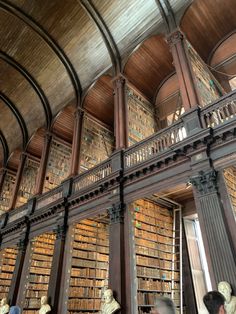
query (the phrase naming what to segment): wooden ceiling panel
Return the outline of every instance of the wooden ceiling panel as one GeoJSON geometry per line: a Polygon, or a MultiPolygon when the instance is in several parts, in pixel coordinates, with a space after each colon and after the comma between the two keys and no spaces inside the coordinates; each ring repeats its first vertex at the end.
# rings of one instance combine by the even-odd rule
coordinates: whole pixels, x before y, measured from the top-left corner
{"type": "Polygon", "coordinates": [[[66,0],[68,1],[54,0],[50,1],[38,0],[14,1],[10,1],[19,7],[28,14],[43,27],[52,38],[54,38],[59,45],[64,51],[69,58],[71,62],[78,74],[82,87],[86,87],[106,69],[111,68],[111,61],[106,47],[100,33],[96,27],[95,23],[90,19],[88,15],[77,0],[66,0]]]}
{"type": "Polygon", "coordinates": [[[45,130],[41,128],[39,128],[31,138],[28,144],[27,148],[27,152],[35,156],[40,158],[41,156],[44,143],[45,130]]]}
{"type": "Polygon", "coordinates": [[[164,101],[172,95],[176,93],[179,89],[179,83],[176,74],[173,74],[164,82],[158,91],[156,99],[156,104],[160,103],[164,101]]]}
{"type": "Polygon", "coordinates": [[[70,80],[64,66],[52,50],[39,35],[18,18],[0,9],[0,48],[24,67],[38,82],[45,93],[48,99],[52,109],[52,111],[55,115],[74,95],[74,91],[70,80]]]}
{"type": "Polygon", "coordinates": [[[93,0],[92,2],[102,17],[109,29],[117,45],[121,55],[127,53],[139,43],[143,40],[144,32],[146,37],[149,35],[160,26],[162,22],[162,18],[155,0],[138,0],[140,1],[132,0],[125,0],[113,1],[109,1],[93,0]]]}
{"type": "Polygon", "coordinates": [[[1,99],[0,101],[0,109],[1,117],[0,121],[1,125],[1,129],[4,130],[4,134],[9,148],[9,153],[10,153],[17,148],[17,147],[22,145],[22,133],[19,125],[15,117],[11,111],[7,106],[1,99]]]}
{"type": "MultiPolygon", "coordinates": [[[[11,66],[4,61],[0,59],[0,71],[2,75],[0,77],[0,89],[16,106],[23,117],[27,126],[28,131],[30,137],[35,130],[45,123],[46,119],[43,107],[41,102],[38,96],[32,88],[32,87],[20,73],[11,66]],[[7,77],[9,79],[4,79],[7,77]]],[[[1,119],[0,122],[0,128],[2,128],[1,125],[1,119]]]]}
{"type": "Polygon", "coordinates": [[[235,0],[229,0],[225,1],[219,0],[195,0],[189,7],[186,12],[181,21],[181,28],[187,36],[189,40],[201,57],[206,61],[215,45],[228,34],[236,29],[236,21],[235,17],[236,13],[236,4],[235,0]]]}
{"type": "Polygon", "coordinates": [[[163,80],[167,76],[175,70],[172,64],[172,57],[170,53],[169,48],[167,44],[163,38],[159,36],[153,36],[145,41],[131,56],[128,61],[126,65],[124,70],[125,74],[131,83],[134,85],[152,101],[156,91],[159,85],[163,80]]]}
{"type": "Polygon", "coordinates": [[[63,109],[57,116],[53,125],[53,132],[59,136],[66,141],[70,143],[72,143],[73,138],[74,118],[75,107],[71,105],[63,109]]]}
{"type": "Polygon", "coordinates": [[[12,170],[17,171],[19,163],[20,163],[20,159],[21,151],[17,149],[18,150],[13,151],[11,155],[10,155],[8,160],[7,167],[11,169],[12,170]]]}
{"type": "Polygon", "coordinates": [[[112,78],[108,76],[102,76],[92,87],[89,91],[85,99],[83,104],[84,108],[88,111],[99,120],[108,125],[113,126],[114,116],[114,100],[113,91],[112,78]]]}

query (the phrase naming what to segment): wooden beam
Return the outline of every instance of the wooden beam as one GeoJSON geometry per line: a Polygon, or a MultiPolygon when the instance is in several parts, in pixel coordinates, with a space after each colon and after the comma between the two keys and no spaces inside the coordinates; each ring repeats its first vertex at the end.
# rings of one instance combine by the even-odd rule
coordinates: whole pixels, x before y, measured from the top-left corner
{"type": "Polygon", "coordinates": [[[1,91],[0,94],[0,98],[7,106],[12,112],[16,118],[18,122],[22,133],[23,143],[23,148],[25,148],[27,144],[28,140],[28,132],[25,121],[24,120],[21,114],[14,103],[4,94],[1,91]]]}
{"type": "Polygon", "coordinates": [[[63,50],[51,36],[45,31],[41,25],[37,22],[29,15],[23,11],[21,9],[6,1],[0,0],[0,9],[1,9],[23,21],[26,25],[35,31],[48,45],[57,56],[64,66],[70,78],[75,92],[77,104],[80,102],[80,97],[82,89],[78,76],[74,68],[69,59],[63,50]]]}
{"type": "Polygon", "coordinates": [[[4,154],[4,160],[3,158],[4,166],[4,167],[6,166],[9,155],[9,150],[7,142],[5,137],[1,130],[0,131],[0,141],[2,145],[4,154]]]}
{"type": "Polygon", "coordinates": [[[83,7],[86,11],[90,17],[95,23],[99,30],[102,36],[109,53],[113,66],[116,75],[121,72],[121,60],[119,51],[117,46],[108,28],[108,27],[95,7],[90,1],[86,0],[81,0],[80,2],[83,7]]]}
{"type": "Polygon", "coordinates": [[[23,75],[24,77],[30,84],[40,99],[45,113],[45,116],[47,128],[49,128],[51,123],[52,115],[51,108],[49,104],[48,100],[44,92],[38,83],[26,69],[20,64],[11,57],[2,51],[0,51],[0,59],[4,60],[6,62],[13,67],[23,75]]]}

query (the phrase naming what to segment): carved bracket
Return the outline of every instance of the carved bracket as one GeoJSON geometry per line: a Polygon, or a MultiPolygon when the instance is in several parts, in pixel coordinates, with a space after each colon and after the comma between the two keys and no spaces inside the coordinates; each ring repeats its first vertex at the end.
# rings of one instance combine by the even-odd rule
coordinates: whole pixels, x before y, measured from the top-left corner
{"type": "Polygon", "coordinates": [[[53,231],[56,235],[56,239],[60,239],[64,240],[66,235],[66,227],[63,223],[63,225],[57,225],[56,228],[53,229],[53,231]]]}
{"type": "Polygon", "coordinates": [[[199,176],[195,176],[191,178],[190,177],[190,182],[195,186],[197,190],[200,195],[205,195],[205,194],[217,192],[217,174],[215,170],[212,170],[208,172],[199,171],[199,176]]]}
{"type": "Polygon", "coordinates": [[[119,204],[114,204],[108,209],[110,218],[110,222],[111,224],[118,223],[123,223],[124,221],[124,217],[125,203],[124,205],[121,201],[119,204]]]}

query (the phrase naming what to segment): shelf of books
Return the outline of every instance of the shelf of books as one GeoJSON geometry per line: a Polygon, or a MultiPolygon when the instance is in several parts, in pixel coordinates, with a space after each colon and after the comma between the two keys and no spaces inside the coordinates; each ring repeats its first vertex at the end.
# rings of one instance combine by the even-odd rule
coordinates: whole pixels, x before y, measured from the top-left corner
{"type": "Polygon", "coordinates": [[[11,197],[13,195],[13,191],[16,177],[15,174],[13,174],[9,172],[8,171],[5,175],[5,177],[2,192],[0,198],[0,211],[6,211],[8,210],[10,205],[11,197]]]}
{"type": "Polygon", "coordinates": [[[3,297],[8,298],[8,294],[12,279],[17,257],[18,251],[16,248],[5,248],[0,251],[0,299],[5,298],[3,297]]]}
{"type": "Polygon", "coordinates": [[[26,314],[37,314],[40,307],[40,300],[42,296],[47,296],[48,287],[52,264],[53,257],[54,247],[56,236],[52,233],[46,233],[34,238],[30,243],[31,247],[29,268],[27,278],[26,284],[26,288],[24,292],[25,296],[23,308],[23,312],[26,314]]]}
{"type": "Polygon", "coordinates": [[[80,167],[80,172],[87,170],[95,166],[110,157],[114,147],[114,139],[113,132],[105,127],[99,124],[94,120],[88,116],[85,115],[84,118],[82,136],[81,148],[80,167]]]}
{"type": "Polygon", "coordinates": [[[228,192],[230,196],[232,207],[235,217],[236,219],[236,168],[232,166],[224,170],[224,177],[226,184],[228,192]]]}
{"type": "Polygon", "coordinates": [[[71,146],[65,144],[55,139],[52,139],[47,166],[46,174],[44,183],[44,187],[43,192],[46,192],[56,187],[61,184],[62,181],[67,178],[69,174],[71,155],[72,149],[71,151],[71,146]]]}
{"type": "Polygon", "coordinates": [[[17,197],[16,206],[17,207],[18,207],[24,204],[28,201],[28,199],[34,195],[36,183],[36,180],[39,167],[39,162],[38,162],[27,157],[25,163],[24,167],[20,186],[17,197]]]}
{"type": "Polygon", "coordinates": [[[100,221],[96,219],[96,220],[85,219],[73,227],[70,248],[71,252],[70,261],[71,266],[69,284],[69,290],[67,302],[67,314],[84,313],[99,313],[102,305],[102,298],[104,289],[108,287],[109,250],[109,226],[107,219],[100,221]]]}
{"type": "Polygon", "coordinates": [[[207,67],[203,61],[194,49],[189,42],[187,44],[189,60],[193,70],[195,82],[200,96],[201,106],[203,107],[208,104],[219,98],[222,94],[222,89],[221,87],[213,75],[207,67]]]}
{"type": "Polygon", "coordinates": [[[128,86],[126,89],[126,94],[128,113],[128,145],[130,146],[146,138],[154,133],[156,129],[155,117],[155,113],[154,106],[137,94],[128,86]]]}
{"type": "Polygon", "coordinates": [[[175,224],[175,216],[174,211],[163,207],[152,201],[144,199],[137,201],[131,205],[132,223],[134,262],[134,295],[136,295],[136,312],[140,314],[143,313],[149,313],[154,304],[155,297],[160,296],[165,296],[172,298],[177,308],[177,313],[182,313],[180,306],[181,300],[180,277],[180,253],[179,225],[175,224]]]}

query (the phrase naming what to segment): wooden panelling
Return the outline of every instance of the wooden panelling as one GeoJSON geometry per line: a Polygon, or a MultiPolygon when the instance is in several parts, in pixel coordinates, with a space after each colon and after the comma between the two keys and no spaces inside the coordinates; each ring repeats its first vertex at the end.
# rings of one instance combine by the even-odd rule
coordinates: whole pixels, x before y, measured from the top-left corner
{"type": "Polygon", "coordinates": [[[132,55],[129,59],[125,67],[125,73],[130,82],[133,84],[151,100],[152,100],[159,85],[165,78],[165,77],[175,70],[172,64],[172,57],[170,53],[169,48],[163,37],[158,36],[154,36],[146,40],[132,55]]]}
{"type": "Polygon", "coordinates": [[[236,13],[236,9],[235,0],[229,0],[225,1],[217,0],[195,0],[187,10],[181,22],[181,28],[186,35],[193,46],[204,60],[206,61],[210,53],[217,43],[225,36],[236,28],[236,21],[235,17],[236,13]]]}
{"type": "Polygon", "coordinates": [[[20,150],[15,150],[10,156],[8,162],[7,167],[15,171],[17,171],[19,163],[20,163],[20,157],[21,153],[20,150]]]}
{"type": "Polygon", "coordinates": [[[114,103],[113,88],[112,84],[111,77],[107,76],[102,76],[89,91],[85,99],[83,104],[84,108],[99,120],[111,126],[113,126],[114,116],[114,103]]]}
{"type": "Polygon", "coordinates": [[[41,157],[43,147],[44,143],[44,138],[45,130],[41,128],[42,129],[37,130],[30,140],[29,143],[27,147],[27,152],[28,152],[33,155],[37,157],[41,157]]]}
{"type": "Polygon", "coordinates": [[[53,125],[53,132],[59,136],[66,141],[70,143],[72,143],[73,135],[74,119],[74,115],[75,107],[71,105],[69,106],[68,106],[59,113],[55,120],[55,121],[53,125]]]}

